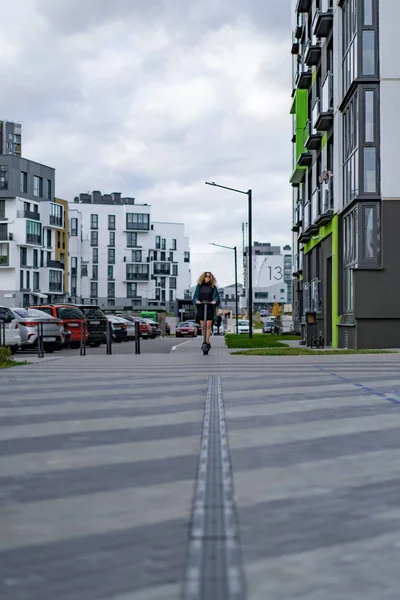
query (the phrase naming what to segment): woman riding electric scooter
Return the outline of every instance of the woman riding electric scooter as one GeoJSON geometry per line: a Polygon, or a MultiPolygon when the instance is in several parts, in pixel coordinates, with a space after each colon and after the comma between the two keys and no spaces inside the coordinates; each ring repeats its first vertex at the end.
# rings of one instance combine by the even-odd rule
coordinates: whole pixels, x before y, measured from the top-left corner
{"type": "Polygon", "coordinates": [[[200,277],[194,293],[193,302],[196,306],[197,310],[196,315],[196,322],[200,323],[202,328],[204,341],[202,348],[205,355],[211,349],[210,340],[212,326],[216,316],[216,307],[220,305],[220,299],[217,287],[217,282],[212,272],[206,271],[200,277]]]}

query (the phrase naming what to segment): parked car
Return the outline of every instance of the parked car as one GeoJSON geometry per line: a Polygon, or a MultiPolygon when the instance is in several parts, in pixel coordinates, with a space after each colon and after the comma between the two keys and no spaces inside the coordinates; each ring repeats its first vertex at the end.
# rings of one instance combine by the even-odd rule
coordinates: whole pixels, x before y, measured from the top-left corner
{"type": "Polygon", "coordinates": [[[179,323],[176,329],[176,337],[197,337],[197,328],[193,326],[193,324],[186,322],[182,322],[180,323],[179,323]]]}
{"type": "Polygon", "coordinates": [[[267,319],[263,324],[263,333],[269,333],[269,334],[273,333],[275,324],[275,320],[271,319],[267,319]]]}
{"type": "MultiPolygon", "coordinates": [[[[237,329],[235,323],[235,332],[241,334],[248,334],[249,332],[249,320],[240,320],[239,319],[237,329]]],[[[254,325],[252,328],[253,331],[252,331],[254,334],[254,325]]]]}
{"type": "MultiPolygon", "coordinates": [[[[220,335],[224,335],[225,331],[225,327],[223,323],[222,322],[219,328],[219,333],[220,335]]],[[[214,324],[213,327],[213,333],[214,335],[218,335],[218,328],[216,324],[214,324]]]]}
{"type": "Polygon", "coordinates": [[[14,314],[9,308],[4,306],[0,306],[0,328],[2,328],[2,324],[4,321],[4,328],[5,340],[2,339],[3,333],[0,329],[0,335],[1,343],[10,349],[11,353],[15,354],[21,345],[21,338],[18,326],[18,322],[14,314]]]}
{"type": "Polygon", "coordinates": [[[160,327],[158,323],[150,319],[145,318],[144,321],[145,321],[151,326],[152,330],[151,339],[154,339],[161,336],[162,333],[160,327]]]}
{"type": "Polygon", "coordinates": [[[150,339],[153,334],[152,328],[150,324],[145,321],[144,319],[140,318],[139,321],[140,333],[140,337],[144,339],[150,339]]]}
{"type": "Polygon", "coordinates": [[[127,328],[126,321],[118,316],[110,315],[106,315],[107,320],[111,323],[111,332],[112,340],[117,343],[121,343],[121,342],[126,340],[127,336],[127,328]]]}
{"type": "Polygon", "coordinates": [[[87,304],[74,304],[73,306],[79,308],[86,318],[88,331],[87,344],[94,347],[97,347],[106,342],[107,328],[107,320],[106,316],[99,306],[87,304]]]}
{"type": "Polygon", "coordinates": [[[37,347],[38,341],[38,323],[43,323],[43,344],[45,352],[54,352],[54,350],[61,350],[65,340],[64,327],[62,320],[51,316],[44,312],[36,309],[28,308],[18,308],[11,309],[16,318],[21,339],[21,348],[25,349],[37,347]]]}
{"type": "Polygon", "coordinates": [[[85,316],[81,310],[75,306],[62,304],[47,304],[49,305],[30,306],[29,308],[40,310],[53,317],[61,319],[64,325],[65,340],[65,344],[70,346],[72,348],[80,348],[81,329],[82,327],[82,333],[87,342],[88,335],[86,319],[85,316]]]}
{"type": "Polygon", "coordinates": [[[188,320],[184,322],[194,327],[195,327],[198,335],[201,335],[202,333],[201,325],[200,324],[193,320],[188,320]]]}
{"type": "Polygon", "coordinates": [[[131,341],[135,340],[136,336],[136,333],[135,322],[125,318],[118,315],[119,319],[126,324],[126,337],[123,341],[131,341]]]}

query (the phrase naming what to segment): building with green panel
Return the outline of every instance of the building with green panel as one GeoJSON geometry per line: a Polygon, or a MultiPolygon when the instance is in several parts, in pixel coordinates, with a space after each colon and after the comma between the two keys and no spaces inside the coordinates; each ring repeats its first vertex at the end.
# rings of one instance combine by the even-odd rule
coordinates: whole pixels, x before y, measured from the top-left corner
{"type": "Polygon", "coordinates": [[[297,328],[304,333],[307,312],[316,314],[318,332],[324,339],[325,344],[334,347],[363,348],[400,347],[400,270],[398,266],[398,224],[400,220],[400,179],[397,174],[397,142],[400,137],[400,121],[398,107],[400,92],[400,69],[398,61],[391,55],[390,42],[396,35],[396,24],[400,17],[400,2],[396,0],[292,0],[292,31],[293,83],[291,112],[293,123],[293,168],[290,178],[293,194],[293,295],[294,321],[297,328]]]}

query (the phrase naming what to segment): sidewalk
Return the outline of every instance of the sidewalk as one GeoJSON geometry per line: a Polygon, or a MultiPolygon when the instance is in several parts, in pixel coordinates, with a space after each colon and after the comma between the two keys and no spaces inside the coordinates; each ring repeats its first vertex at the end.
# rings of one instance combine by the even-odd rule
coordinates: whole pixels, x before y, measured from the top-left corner
{"type": "MultiPolygon", "coordinates": [[[[210,355],[202,356],[197,338],[169,354],[79,356],[0,371],[0,532],[0,597],[12,600],[178,600],[189,564],[201,546],[203,557],[197,565],[205,582],[210,556],[214,556],[214,568],[227,550],[227,538],[239,544],[249,600],[348,600],[398,597],[400,471],[400,355],[263,357],[233,356],[223,347],[223,337],[213,336],[210,355]],[[200,464],[223,493],[219,501],[224,508],[218,513],[197,512],[198,518],[212,517],[212,544],[202,536],[208,521],[193,531],[192,508],[200,506],[198,493],[202,470],[200,464]],[[212,450],[200,461],[207,416],[212,450]],[[230,515],[238,514],[238,530],[231,529],[230,515]],[[233,481],[235,510],[230,512],[230,487],[233,481]],[[218,449],[229,452],[228,464],[218,449]],[[232,471],[217,469],[231,463],[232,471]],[[228,444],[222,443],[225,425],[228,444]]],[[[240,573],[240,565],[230,556],[231,573],[240,573]]],[[[218,573],[227,586],[230,579],[223,565],[218,573]]]]}

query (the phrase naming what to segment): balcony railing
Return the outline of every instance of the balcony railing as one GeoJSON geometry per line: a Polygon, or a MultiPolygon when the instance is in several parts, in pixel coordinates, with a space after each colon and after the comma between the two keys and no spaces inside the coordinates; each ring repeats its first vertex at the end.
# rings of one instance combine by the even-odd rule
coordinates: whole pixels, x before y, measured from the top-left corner
{"type": "Polygon", "coordinates": [[[137,281],[142,280],[140,281],[145,281],[149,280],[149,273],[127,273],[126,276],[126,280],[129,281],[137,281]]]}
{"type": "Polygon", "coordinates": [[[55,215],[50,215],[49,219],[49,223],[52,225],[58,226],[59,227],[63,227],[63,218],[55,215]]]}
{"type": "Polygon", "coordinates": [[[18,211],[17,212],[17,217],[20,218],[24,218],[32,220],[40,221],[40,213],[36,211],[33,211],[26,209],[18,211]]]}
{"type": "Polygon", "coordinates": [[[51,291],[58,292],[62,292],[62,283],[56,282],[49,282],[49,290],[51,291]]]}
{"type": "Polygon", "coordinates": [[[333,23],[333,0],[321,0],[320,8],[315,10],[312,24],[312,28],[313,34],[319,38],[323,38],[327,37],[332,29],[333,23]]]}
{"type": "Polygon", "coordinates": [[[50,259],[51,260],[47,260],[47,267],[50,268],[56,269],[60,269],[64,270],[64,265],[62,262],[50,259]]]}
{"type": "Polygon", "coordinates": [[[129,231],[138,231],[136,230],[143,231],[149,231],[150,227],[150,223],[126,223],[126,230],[129,231]]]}
{"type": "Polygon", "coordinates": [[[26,243],[42,246],[42,239],[40,235],[30,234],[26,234],[26,243]]]}

